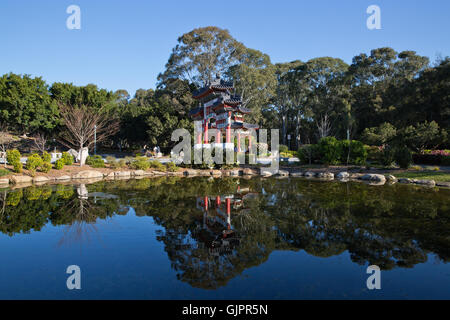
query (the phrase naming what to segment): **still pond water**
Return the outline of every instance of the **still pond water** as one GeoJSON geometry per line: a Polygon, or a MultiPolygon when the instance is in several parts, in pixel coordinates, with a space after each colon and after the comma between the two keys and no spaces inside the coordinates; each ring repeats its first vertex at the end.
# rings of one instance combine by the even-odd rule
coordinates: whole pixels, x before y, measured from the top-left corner
{"type": "Polygon", "coordinates": [[[14,190],[0,189],[0,299],[324,299],[377,299],[450,298],[450,190],[401,185],[371,186],[355,182],[348,183],[313,181],[301,179],[165,178],[108,182],[104,181],[86,185],[65,185],[32,187],[14,190]],[[67,290],[68,265],[78,265],[81,270],[81,290],[67,290]],[[378,265],[381,270],[381,290],[367,290],[368,265],[378,265]]]}

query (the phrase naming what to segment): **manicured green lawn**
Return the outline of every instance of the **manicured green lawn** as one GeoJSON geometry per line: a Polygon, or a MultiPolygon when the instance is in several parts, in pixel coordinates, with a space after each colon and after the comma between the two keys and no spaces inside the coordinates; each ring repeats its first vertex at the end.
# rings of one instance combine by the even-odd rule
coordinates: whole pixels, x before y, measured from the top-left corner
{"type": "Polygon", "coordinates": [[[392,174],[397,178],[406,178],[417,179],[425,180],[446,181],[450,181],[450,172],[430,171],[407,171],[409,172],[404,172],[396,173],[392,174]]]}

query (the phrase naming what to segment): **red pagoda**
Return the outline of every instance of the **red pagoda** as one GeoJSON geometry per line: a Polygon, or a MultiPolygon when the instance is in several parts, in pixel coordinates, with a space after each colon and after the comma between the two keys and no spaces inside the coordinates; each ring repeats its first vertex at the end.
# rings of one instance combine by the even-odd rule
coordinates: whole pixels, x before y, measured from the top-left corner
{"type": "MultiPolygon", "coordinates": [[[[241,152],[240,147],[241,143],[240,141],[241,137],[248,135],[248,130],[253,129],[258,129],[258,125],[244,123],[244,115],[251,113],[249,109],[242,107],[242,100],[240,96],[232,94],[234,87],[232,83],[224,81],[218,78],[208,85],[194,92],[193,98],[199,101],[199,107],[190,111],[190,115],[194,121],[197,121],[199,128],[201,122],[201,130],[197,130],[197,135],[195,144],[195,148],[209,147],[208,134],[208,129],[217,129],[219,133],[215,138],[216,146],[221,141],[221,136],[225,133],[225,138],[224,149],[234,149],[234,145],[231,134],[231,129],[235,130],[237,138],[237,151],[241,152]],[[202,143],[202,133],[204,138],[202,143]]],[[[251,142],[249,137],[249,149],[251,145],[251,142]]]]}

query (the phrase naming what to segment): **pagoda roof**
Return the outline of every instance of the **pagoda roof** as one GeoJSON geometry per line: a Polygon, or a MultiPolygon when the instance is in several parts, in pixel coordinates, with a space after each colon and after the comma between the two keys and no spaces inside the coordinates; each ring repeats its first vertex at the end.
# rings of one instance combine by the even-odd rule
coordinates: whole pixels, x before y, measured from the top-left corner
{"type": "Polygon", "coordinates": [[[200,99],[206,96],[212,92],[218,91],[221,92],[225,92],[234,89],[233,84],[234,83],[224,81],[219,79],[217,79],[212,82],[206,86],[200,89],[195,91],[193,94],[193,98],[196,99],[200,99]]]}
{"type": "Polygon", "coordinates": [[[203,107],[198,107],[189,111],[189,116],[193,118],[195,120],[199,120],[203,119],[203,107]]]}

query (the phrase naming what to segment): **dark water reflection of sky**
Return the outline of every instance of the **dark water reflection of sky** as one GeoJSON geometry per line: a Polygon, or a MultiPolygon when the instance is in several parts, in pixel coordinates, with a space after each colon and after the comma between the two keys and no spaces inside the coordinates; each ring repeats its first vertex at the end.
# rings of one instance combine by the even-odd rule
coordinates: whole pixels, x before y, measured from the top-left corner
{"type": "Polygon", "coordinates": [[[450,298],[450,191],[419,188],[408,186],[369,186],[357,183],[316,182],[297,179],[287,180],[267,179],[167,179],[163,178],[90,184],[85,186],[34,187],[23,190],[0,190],[2,211],[0,217],[0,299],[333,299],[450,298]],[[81,290],[67,290],[65,269],[70,265],[79,265],[82,273],[81,290]],[[366,267],[374,263],[381,267],[381,290],[368,290],[366,267]]]}

